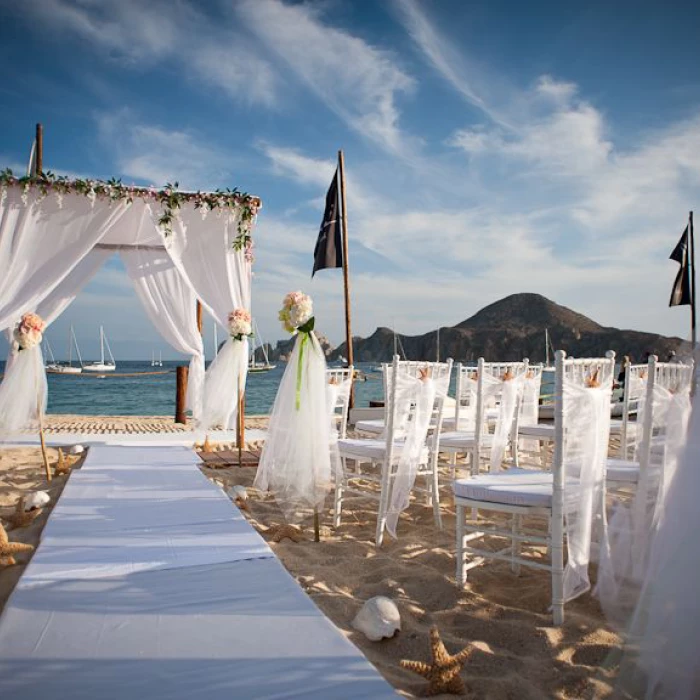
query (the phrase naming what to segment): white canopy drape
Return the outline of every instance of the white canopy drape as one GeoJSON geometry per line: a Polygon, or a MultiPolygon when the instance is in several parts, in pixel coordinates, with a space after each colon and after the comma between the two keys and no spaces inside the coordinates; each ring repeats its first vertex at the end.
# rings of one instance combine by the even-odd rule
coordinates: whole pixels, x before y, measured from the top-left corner
{"type": "Polygon", "coordinates": [[[162,337],[177,351],[191,355],[188,384],[187,407],[191,410],[194,419],[198,420],[201,415],[205,368],[203,340],[197,326],[196,311],[196,298],[191,288],[183,279],[165,250],[161,251],[135,248],[130,250],[123,250],[120,254],[138,296],[149,318],[162,337]]]}
{"type": "MultiPolygon", "coordinates": [[[[215,228],[208,224],[209,217],[217,217],[212,212],[203,220],[201,214],[193,210],[184,212],[174,223],[172,236],[168,242],[168,251],[179,272],[192,288],[212,316],[222,327],[227,328],[229,313],[236,308],[250,309],[251,287],[251,264],[246,260],[244,251],[233,251],[233,243],[238,234],[238,217],[225,212],[220,216],[221,226],[215,228]]],[[[202,427],[206,429],[219,425],[229,429],[235,427],[238,408],[238,390],[245,392],[249,348],[247,339],[236,341],[230,338],[207,370],[205,382],[202,415],[202,427]]]]}

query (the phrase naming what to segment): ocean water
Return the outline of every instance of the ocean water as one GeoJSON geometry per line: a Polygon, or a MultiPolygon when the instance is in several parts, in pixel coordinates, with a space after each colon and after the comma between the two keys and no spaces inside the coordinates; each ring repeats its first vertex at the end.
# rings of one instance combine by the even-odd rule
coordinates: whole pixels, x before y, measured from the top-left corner
{"type": "MultiPolygon", "coordinates": [[[[186,363],[176,361],[163,361],[163,367],[151,367],[150,361],[118,361],[116,374],[102,377],[86,372],[79,375],[48,374],[48,414],[105,415],[152,415],[173,416],[175,409],[176,381],[175,368],[186,363]],[[127,374],[136,373],[137,376],[117,376],[122,373],[127,374]],[[152,372],[164,372],[161,374],[146,374],[152,372]]],[[[246,413],[250,415],[270,413],[286,363],[277,363],[276,369],[263,373],[249,374],[247,380],[246,403],[246,413]]],[[[371,379],[356,384],[356,406],[367,406],[370,400],[381,400],[383,392],[380,374],[374,373],[371,379]]],[[[368,373],[373,365],[361,363],[357,367],[368,373]]],[[[0,372],[4,372],[4,361],[0,365],[0,372]]]]}
{"type": "MultiPolygon", "coordinates": [[[[186,363],[177,361],[163,361],[163,367],[152,367],[150,361],[120,361],[114,375],[100,376],[87,372],[77,375],[48,374],[49,393],[47,413],[52,414],[104,415],[146,415],[173,416],[175,409],[176,379],[175,368],[186,363]],[[117,376],[123,373],[138,376],[117,376]]],[[[268,414],[272,407],[286,364],[279,361],[276,369],[263,373],[249,374],[247,379],[246,402],[246,415],[268,414]]],[[[366,381],[359,381],[355,383],[356,407],[368,406],[370,400],[383,400],[381,374],[373,370],[375,363],[359,363],[355,366],[367,377],[366,381]]],[[[552,393],[553,387],[544,376],[542,394],[552,393]]],[[[453,372],[450,393],[454,396],[455,376],[453,372]]],[[[0,371],[4,371],[4,361],[0,365],[0,371]]]]}

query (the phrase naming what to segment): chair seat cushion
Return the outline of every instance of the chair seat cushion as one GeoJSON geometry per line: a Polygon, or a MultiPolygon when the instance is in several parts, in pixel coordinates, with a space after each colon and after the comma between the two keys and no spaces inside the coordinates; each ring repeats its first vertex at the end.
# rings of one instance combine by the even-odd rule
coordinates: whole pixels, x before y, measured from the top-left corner
{"type": "Polygon", "coordinates": [[[554,424],[545,424],[525,425],[518,425],[518,434],[519,436],[543,439],[554,440],[554,424]]]}
{"type": "MultiPolygon", "coordinates": [[[[382,439],[339,439],[337,444],[340,456],[351,459],[380,461],[384,459],[386,448],[386,441],[382,439]]],[[[403,441],[395,441],[393,454],[396,462],[400,458],[404,445],[403,441]]],[[[426,463],[428,460],[428,449],[424,447],[421,454],[420,463],[426,463]]]]}
{"type": "Polygon", "coordinates": [[[358,421],[355,425],[355,429],[361,432],[376,434],[380,434],[384,431],[385,425],[384,419],[373,419],[371,420],[366,420],[358,421]]]}
{"type": "Polygon", "coordinates": [[[552,507],[553,479],[552,473],[539,470],[527,470],[514,468],[502,473],[478,475],[470,478],[454,480],[453,487],[455,497],[510,505],[536,507],[552,507]]]}
{"type": "Polygon", "coordinates": [[[640,466],[638,462],[615,458],[610,458],[607,460],[606,477],[608,481],[622,482],[627,483],[637,483],[639,479],[640,466]]]}
{"type": "MultiPolygon", "coordinates": [[[[475,435],[474,431],[451,431],[440,434],[439,449],[464,450],[471,450],[475,444],[475,435]]],[[[488,434],[484,434],[481,438],[481,442],[482,446],[489,447],[492,443],[492,435],[488,434]]]]}

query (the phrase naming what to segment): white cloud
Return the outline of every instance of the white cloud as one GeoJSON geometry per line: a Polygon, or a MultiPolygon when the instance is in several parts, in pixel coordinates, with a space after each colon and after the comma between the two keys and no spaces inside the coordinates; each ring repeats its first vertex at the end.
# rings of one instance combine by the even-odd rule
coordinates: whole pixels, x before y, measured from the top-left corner
{"type": "Polygon", "coordinates": [[[276,103],[280,84],[270,63],[256,51],[255,46],[235,22],[214,22],[198,6],[185,0],[150,0],[146,3],[134,0],[104,3],[93,0],[27,0],[14,8],[17,13],[28,13],[35,24],[54,32],[67,33],[93,45],[111,59],[121,63],[131,70],[140,70],[170,61],[193,82],[220,89],[237,101],[271,106],[276,103]]]}
{"type": "Polygon", "coordinates": [[[241,21],[304,82],[310,90],[352,128],[393,154],[407,154],[416,143],[400,131],[397,97],[413,90],[415,81],[399,66],[391,53],[371,45],[357,36],[324,22],[315,8],[308,4],[286,4],[277,0],[241,0],[236,6],[241,21]]]}

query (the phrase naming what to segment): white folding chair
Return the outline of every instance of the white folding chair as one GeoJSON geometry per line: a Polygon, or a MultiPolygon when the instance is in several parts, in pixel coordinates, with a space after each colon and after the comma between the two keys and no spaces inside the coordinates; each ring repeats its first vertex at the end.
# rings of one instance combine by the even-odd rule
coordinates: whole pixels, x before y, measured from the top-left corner
{"type": "Polygon", "coordinates": [[[334,426],[334,431],[339,438],[345,438],[347,430],[347,422],[349,409],[350,397],[352,389],[354,374],[354,369],[352,365],[346,368],[337,368],[327,369],[326,373],[328,388],[329,408],[334,426]]]}
{"type": "Polygon", "coordinates": [[[619,437],[618,458],[627,459],[633,451],[638,437],[637,432],[640,426],[635,420],[638,412],[638,404],[645,394],[646,390],[646,379],[648,375],[648,364],[631,364],[629,358],[625,358],[625,378],[622,402],[611,406],[612,415],[611,422],[611,437],[619,437]],[[615,414],[622,415],[618,418],[615,414]]]}
{"type": "MultiPolygon", "coordinates": [[[[522,393],[523,381],[528,369],[528,359],[521,362],[485,362],[481,357],[477,364],[475,378],[473,369],[466,369],[461,365],[458,370],[458,382],[456,414],[455,420],[460,429],[444,432],[439,436],[439,450],[452,455],[465,454],[470,462],[472,475],[479,472],[481,457],[485,451],[490,450],[494,443],[494,434],[504,427],[499,425],[500,417],[500,407],[501,393],[507,381],[516,380],[520,391],[514,413],[505,429],[510,436],[517,419],[522,393]],[[489,424],[494,422],[489,420],[489,409],[495,421],[493,434],[489,430],[489,424]]],[[[515,449],[511,438],[511,449],[515,449]]]]}
{"type": "Polygon", "coordinates": [[[564,617],[564,580],[565,502],[567,507],[567,518],[588,517],[588,528],[566,530],[568,539],[574,532],[585,556],[589,556],[593,515],[604,514],[605,482],[605,463],[609,430],[609,406],[614,368],[614,352],[606,358],[566,360],[564,350],[556,352],[555,429],[555,447],[552,471],[513,468],[501,474],[485,474],[455,480],[453,484],[457,518],[457,582],[461,587],[467,582],[467,571],[489,559],[509,561],[513,572],[518,573],[521,565],[551,571],[553,620],[555,625],[562,625],[564,617]],[[469,511],[481,510],[511,515],[511,528],[492,526],[466,522],[465,513],[469,511]],[[579,401],[591,400],[591,417],[595,420],[584,427],[579,434],[570,423],[579,401]],[[545,545],[551,553],[551,562],[545,562],[522,555],[522,543],[545,545]],[[546,517],[548,526],[546,535],[536,531],[526,531],[523,527],[523,516],[546,517]],[[506,538],[508,546],[497,551],[474,547],[471,543],[485,537],[506,538]],[[594,487],[582,488],[590,477],[589,470],[594,470],[594,487]],[[586,430],[594,430],[597,439],[588,441],[586,430]],[[599,390],[594,394],[585,394],[589,388],[599,390]]]}
{"type": "Polygon", "coordinates": [[[452,366],[452,360],[442,363],[401,363],[396,355],[388,373],[385,368],[387,392],[387,422],[383,437],[376,438],[338,439],[338,449],[342,465],[340,477],[336,481],[334,505],[334,527],[340,527],[343,503],[350,498],[362,498],[375,500],[379,502],[375,540],[377,547],[382,543],[392,488],[404,445],[404,440],[409,425],[415,418],[416,405],[408,394],[400,390],[401,375],[414,380],[425,374],[433,380],[439,388],[435,395],[430,424],[436,428],[431,435],[427,424],[416,466],[416,475],[427,480],[427,488],[414,486],[414,491],[428,494],[433,507],[435,523],[441,529],[441,517],[439,506],[437,434],[441,423],[443,407],[452,366]],[[379,485],[379,494],[363,487],[363,483],[379,485]],[[351,474],[347,462],[355,463],[355,470],[351,474]]]}

